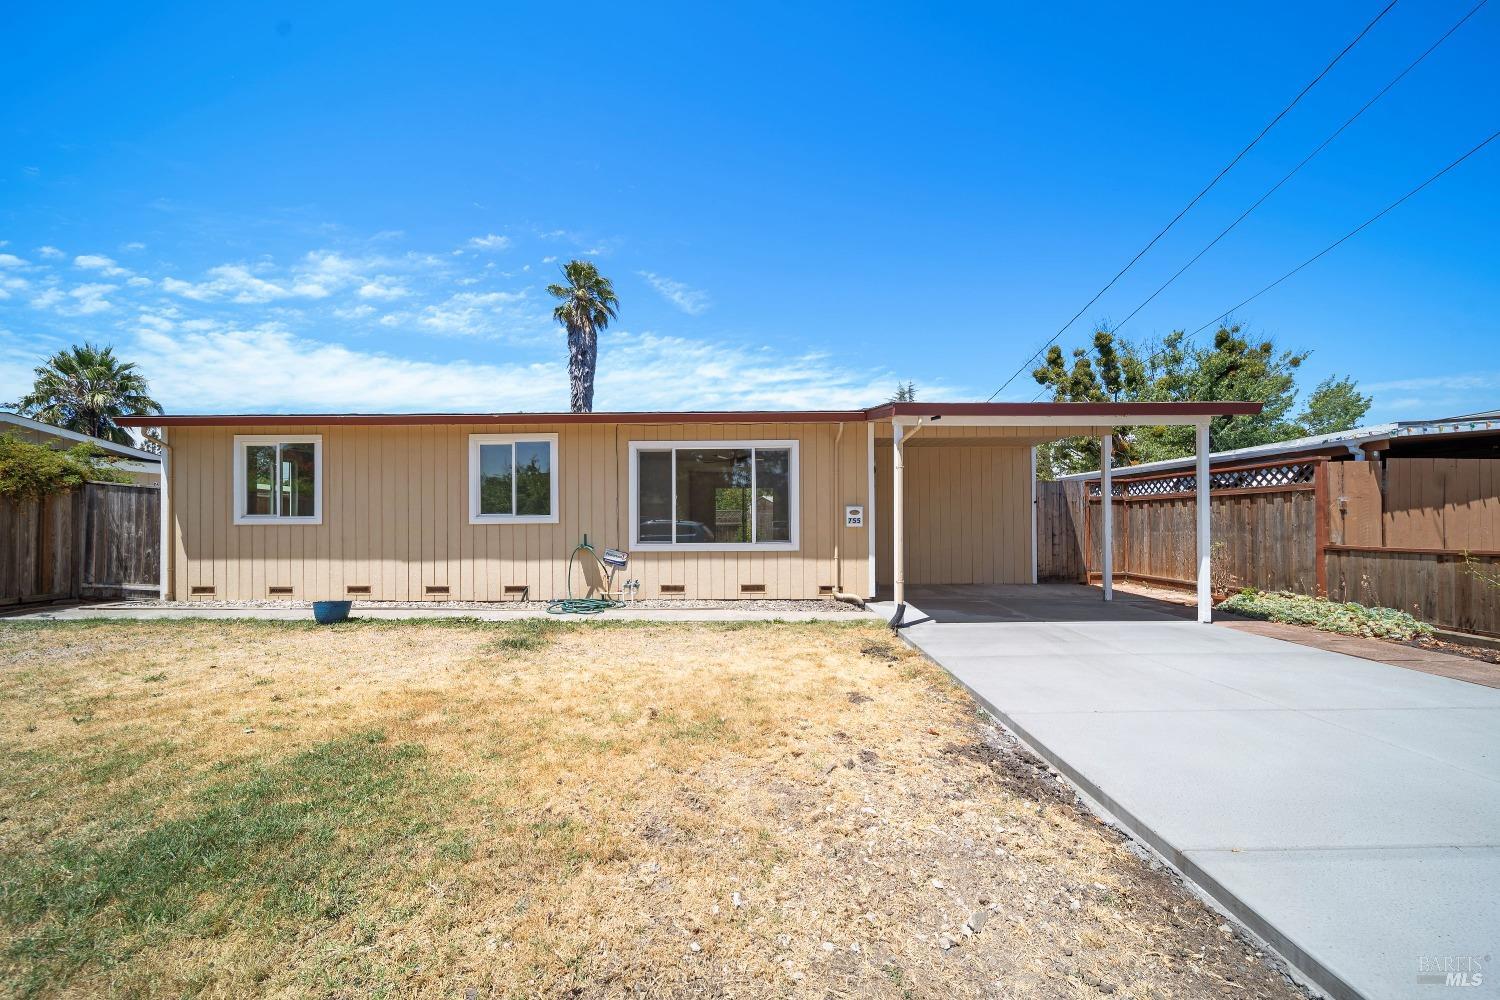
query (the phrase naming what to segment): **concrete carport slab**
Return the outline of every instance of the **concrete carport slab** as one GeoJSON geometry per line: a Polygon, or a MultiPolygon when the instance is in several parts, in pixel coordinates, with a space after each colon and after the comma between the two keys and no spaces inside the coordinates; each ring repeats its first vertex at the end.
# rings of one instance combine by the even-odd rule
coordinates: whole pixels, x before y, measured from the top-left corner
{"type": "Polygon", "coordinates": [[[1401,998],[1437,994],[1453,971],[1480,996],[1500,990],[1500,849],[1500,690],[1183,619],[1178,610],[1139,598],[1105,604],[1091,587],[1035,586],[909,589],[905,638],[947,669],[1001,720],[1138,838],[1152,846],[1223,907],[1271,944],[1314,984],[1336,997],[1401,998]]]}

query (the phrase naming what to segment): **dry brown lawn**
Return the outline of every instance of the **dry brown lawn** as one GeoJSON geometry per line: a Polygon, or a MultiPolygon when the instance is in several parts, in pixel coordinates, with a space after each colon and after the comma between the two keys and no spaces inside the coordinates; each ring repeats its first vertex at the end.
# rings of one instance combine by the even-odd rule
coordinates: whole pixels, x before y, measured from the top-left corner
{"type": "Polygon", "coordinates": [[[5,986],[17,995],[541,996],[1286,997],[1301,995],[1217,917],[1086,813],[933,667],[869,624],[651,625],[355,623],[342,627],[203,621],[0,625],[0,961],[5,986]]]}

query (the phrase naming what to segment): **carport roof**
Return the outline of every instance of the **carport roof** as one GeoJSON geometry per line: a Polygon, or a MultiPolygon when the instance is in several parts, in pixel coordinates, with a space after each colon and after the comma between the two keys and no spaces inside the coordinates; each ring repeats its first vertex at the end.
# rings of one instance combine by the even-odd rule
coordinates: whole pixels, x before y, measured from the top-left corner
{"type": "Polygon", "coordinates": [[[897,418],[993,418],[1014,421],[1033,416],[1052,423],[1061,418],[1079,418],[1079,423],[1111,422],[1121,417],[1133,423],[1176,422],[1212,416],[1255,414],[1262,410],[1261,402],[1225,401],[1221,402],[1150,402],[1020,403],[910,402],[886,403],[863,409],[839,410],[657,411],[454,413],[195,414],[141,415],[118,418],[119,425],[136,427],[269,425],[280,426],[352,425],[582,423],[791,423],[880,421],[897,418]]]}

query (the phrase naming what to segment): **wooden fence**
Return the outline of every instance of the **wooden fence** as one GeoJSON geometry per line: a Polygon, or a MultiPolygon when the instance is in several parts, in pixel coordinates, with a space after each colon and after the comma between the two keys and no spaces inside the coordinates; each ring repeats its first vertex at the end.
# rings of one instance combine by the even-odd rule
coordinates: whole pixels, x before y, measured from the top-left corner
{"type": "Polygon", "coordinates": [[[0,606],[90,597],[150,596],[156,593],[160,552],[159,490],[154,487],[125,484],[88,483],[81,489],[35,501],[16,503],[0,498],[0,606]]]}
{"type": "MultiPolygon", "coordinates": [[[[1429,622],[1465,631],[1500,634],[1500,589],[1481,578],[1500,579],[1500,459],[1391,459],[1384,462],[1331,461],[1320,457],[1213,469],[1211,494],[1212,572],[1215,591],[1246,587],[1325,595],[1332,599],[1404,609],[1429,622]]],[[[1193,586],[1196,572],[1194,473],[1190,470],[1142,477],[1117,476],[1114,485],[1114,568],[1118,577],[1168,585],[1193,586]]],[[[1102,522],[1098,481],[1038,484],[1039,579],[1082,580],[1098,574],[1101,564],[1102,522]]]]}
{"type": "Polygon", "coordinates": [[[1087,508],[1081,483],[1038,481],[1037,486],[1037,511],[1038,579],[1042,582],[1075,582],[1085,580],[1088,572],[1084,540],[1087,536],[1087,508]]]}

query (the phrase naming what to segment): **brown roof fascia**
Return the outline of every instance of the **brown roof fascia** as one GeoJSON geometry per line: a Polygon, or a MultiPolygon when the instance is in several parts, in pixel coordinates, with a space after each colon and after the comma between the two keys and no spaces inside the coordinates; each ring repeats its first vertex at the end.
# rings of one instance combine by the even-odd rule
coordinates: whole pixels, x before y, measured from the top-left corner
{"type": "Polygon", "coordinates": [[[119,425],[136,427],[171,426],[249,426],[493,424],[550,423],[561,424],[636,423],[783,423],[848,422],[885,419],[898,416],[1092,417],[1099,416],[1209,416],[1255,414],[1263,408],[1259,402],[1225,402],[1093,403],[888,403],[861,410],[779,411],[668,411],[563,413],[268,414],[139,415],[118,418],[119,425]]]}
{"type": "Polygon", "coordinates": [[[867,419],[863,410],[842,411],[676,411],[563,413],[447,413],[387,414],[218,414],[150,416],[140,415],[119,418],[117,422],[124,426],[146,427],[165,426],[231,426],[264,425],[269,426],[491,424],[716,423],[854,422],[867,419]]]}

